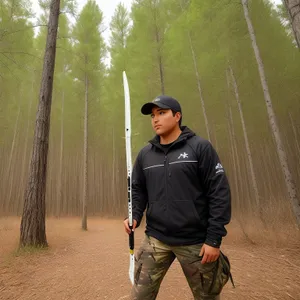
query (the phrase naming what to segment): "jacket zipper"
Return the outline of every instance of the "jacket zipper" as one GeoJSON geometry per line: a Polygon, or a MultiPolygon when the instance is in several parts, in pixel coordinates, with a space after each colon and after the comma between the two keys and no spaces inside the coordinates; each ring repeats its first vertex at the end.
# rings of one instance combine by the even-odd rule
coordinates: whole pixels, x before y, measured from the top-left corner
{"type": "Polygon", "coordinates": [[[165,150],[160,147],[157,148],[160,148],[164,153],[164,159],[165,177],[165,190],[166,202],[167,218],[168,218],[169,211],[169,207],[168,190],[168,184],[167,186],[168,180],[168,161],[167,163],[168,158],[167,155],[170,151],[173,146],[182,141],[177,141],[166,150],[168,151],[164,151],[165,150]]]}
{"type": "Polygon", "coordinates": [[[164,162],[165,172],[165,190],[166,202],[167,218],[168,218],[169,209],[167,208],[169,208],[168,191],[168,184],[167,186],[168,178],[168,169],[167,158],[167,154],[165,154],[164,162]]]}

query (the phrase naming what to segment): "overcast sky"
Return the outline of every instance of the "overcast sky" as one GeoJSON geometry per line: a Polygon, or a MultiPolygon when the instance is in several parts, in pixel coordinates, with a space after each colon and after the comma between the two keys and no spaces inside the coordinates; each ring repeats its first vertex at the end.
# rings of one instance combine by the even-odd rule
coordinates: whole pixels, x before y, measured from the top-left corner
{"type": "MultiPolygon", "coordinates": [[[[103,34],[106,42],[108,42],[109,34],[109,24],[114,13],[114,11],[118,3],[123,3],[127,8],[129,12],[130,10],[131,4],[134,0],[96,0],[104,16],[104,24],[107,29],[103,34]]],[[[37,15],[41,12],[39,7],[38,0],[31,0],[33,7],[34,10],[37,15]]],[[[78,7],[77,8],[78,14],[82,8],[87,2],[87,0],[77,0],[78,7]]]]}
{"type": "MultiPolygon", "coordinates": [[[[113,16],[115,8],[116,8],[117,4],[121,2],[126,6],[129,11],[133,0],[95,0],[98,4],[104,15],[104,20],[105,28],[108,28],[112,16],[113,16]]],[[[38,15],[40,11],[38,3],[38,0],[31,0],[31,1],[33,5],[33,9],[38,15]]],[[[78,6],[78,12],[80,11],[82,7],[86,4],[87,0],[77,0],[78,6]]],[[[109,29],[107,29],[104,33],[104,37],[106,42],[108,42],[109,34],[109,29]]],[[[273,2],[277,4],[281,3],[281,0],[272,0],[273,2]]],[[[211,1],[213,0],[209,0],[207,1],[211,1]]]]}
{"type": "MultiPolygon", "coordinates": [[[[109,34],[110,36],[109,28],[109,24],[114,13],[114,11],[118,3],[123,3],[127,8],[129,12],[130,10],[131,4],[134,0],[96,0],[104,16],[104,24],[105,28],[107,28],[103,34],[104,38],[107,44],[109,41],[109,34]]],[[[31,0],[33,7],[34,11],[39,15],[40,11],[38,0],[31,0]]],[[[85,4],[86,4],[87,0],[77,0],[78,6],[78,11],[79,13],[82,8],[85,4]]],[[[281,0],[271,0],[276,4],[282,3],[281,2],[281,0]]],[[[211,0],[205,0],[208,1],[213,1],[211,0]]]]}
{"type": "MultiPolygon", "coordinates": [[[[107,44],[109,43],[109,39],[110,33],[109,28],[109,24],[114,13],[116,7],[120,2],[124,4],[127,8],[129,12],[130,10],[131,4],[134,0],[96,0],[100,8],[103,13],[104,21],[103,19],[104,24],[104,28],[106,28],[106,29],[103,34],[104,39],[107,44]]],[[[41,11],[38,2],[38,0],[31,0],[32,6],[34,11],[37,15],[38,16],[39,15],[41,11]]],[[[87,0],[77,0],[77,12],[79,13],[84,5],[87,3],[87,0]]],[[[105,64],[109,65],[110,57],[105,58],[105,64]]]]}

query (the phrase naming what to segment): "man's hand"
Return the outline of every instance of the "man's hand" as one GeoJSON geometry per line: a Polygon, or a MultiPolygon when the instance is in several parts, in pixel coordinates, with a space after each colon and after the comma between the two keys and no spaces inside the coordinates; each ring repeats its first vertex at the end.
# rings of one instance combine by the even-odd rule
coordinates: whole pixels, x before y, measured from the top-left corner
{"type": "Polygon", "coordinates": [[[216,261],[218,258],[220,254],[220,249],[218,248],[212,247],[208,245],[204,244],[202,247],[200,252],[200,256],[203,256],[201,263],[203,264],[216,261]]]}
{"type": "MultiPolygon", "coordinates": [[[[129,218],[125,219],[123,223],[124,223],[125,231],[126,232],[129,234],[131,233],[131,231],[129,227],[129,219],[127,219],[129,218]]],[[[137,221],[135,220],[133,220],[133,231],[135,230],[137,223],[137,221]]]]}

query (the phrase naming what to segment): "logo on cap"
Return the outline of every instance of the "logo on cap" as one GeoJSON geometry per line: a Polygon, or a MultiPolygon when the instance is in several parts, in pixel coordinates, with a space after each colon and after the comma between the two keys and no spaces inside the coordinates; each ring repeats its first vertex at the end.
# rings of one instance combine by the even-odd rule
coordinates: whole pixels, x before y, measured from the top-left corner
{"type": "Polygon", "coordinates": [[[152,101],[154,102],[159,102],[160,100],[160,98],[157,98],[152,101]]]}

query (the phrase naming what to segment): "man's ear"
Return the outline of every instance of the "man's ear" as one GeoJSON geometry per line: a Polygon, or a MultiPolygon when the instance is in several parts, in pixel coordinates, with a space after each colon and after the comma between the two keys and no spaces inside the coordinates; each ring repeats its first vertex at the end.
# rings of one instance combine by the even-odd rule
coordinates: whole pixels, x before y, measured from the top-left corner
{"type": "Polygon", "coordinates": [[[181,117],[181,113],[180,112],[176,112],[175,116],[178,123],[180,121],[181,117]]]}

